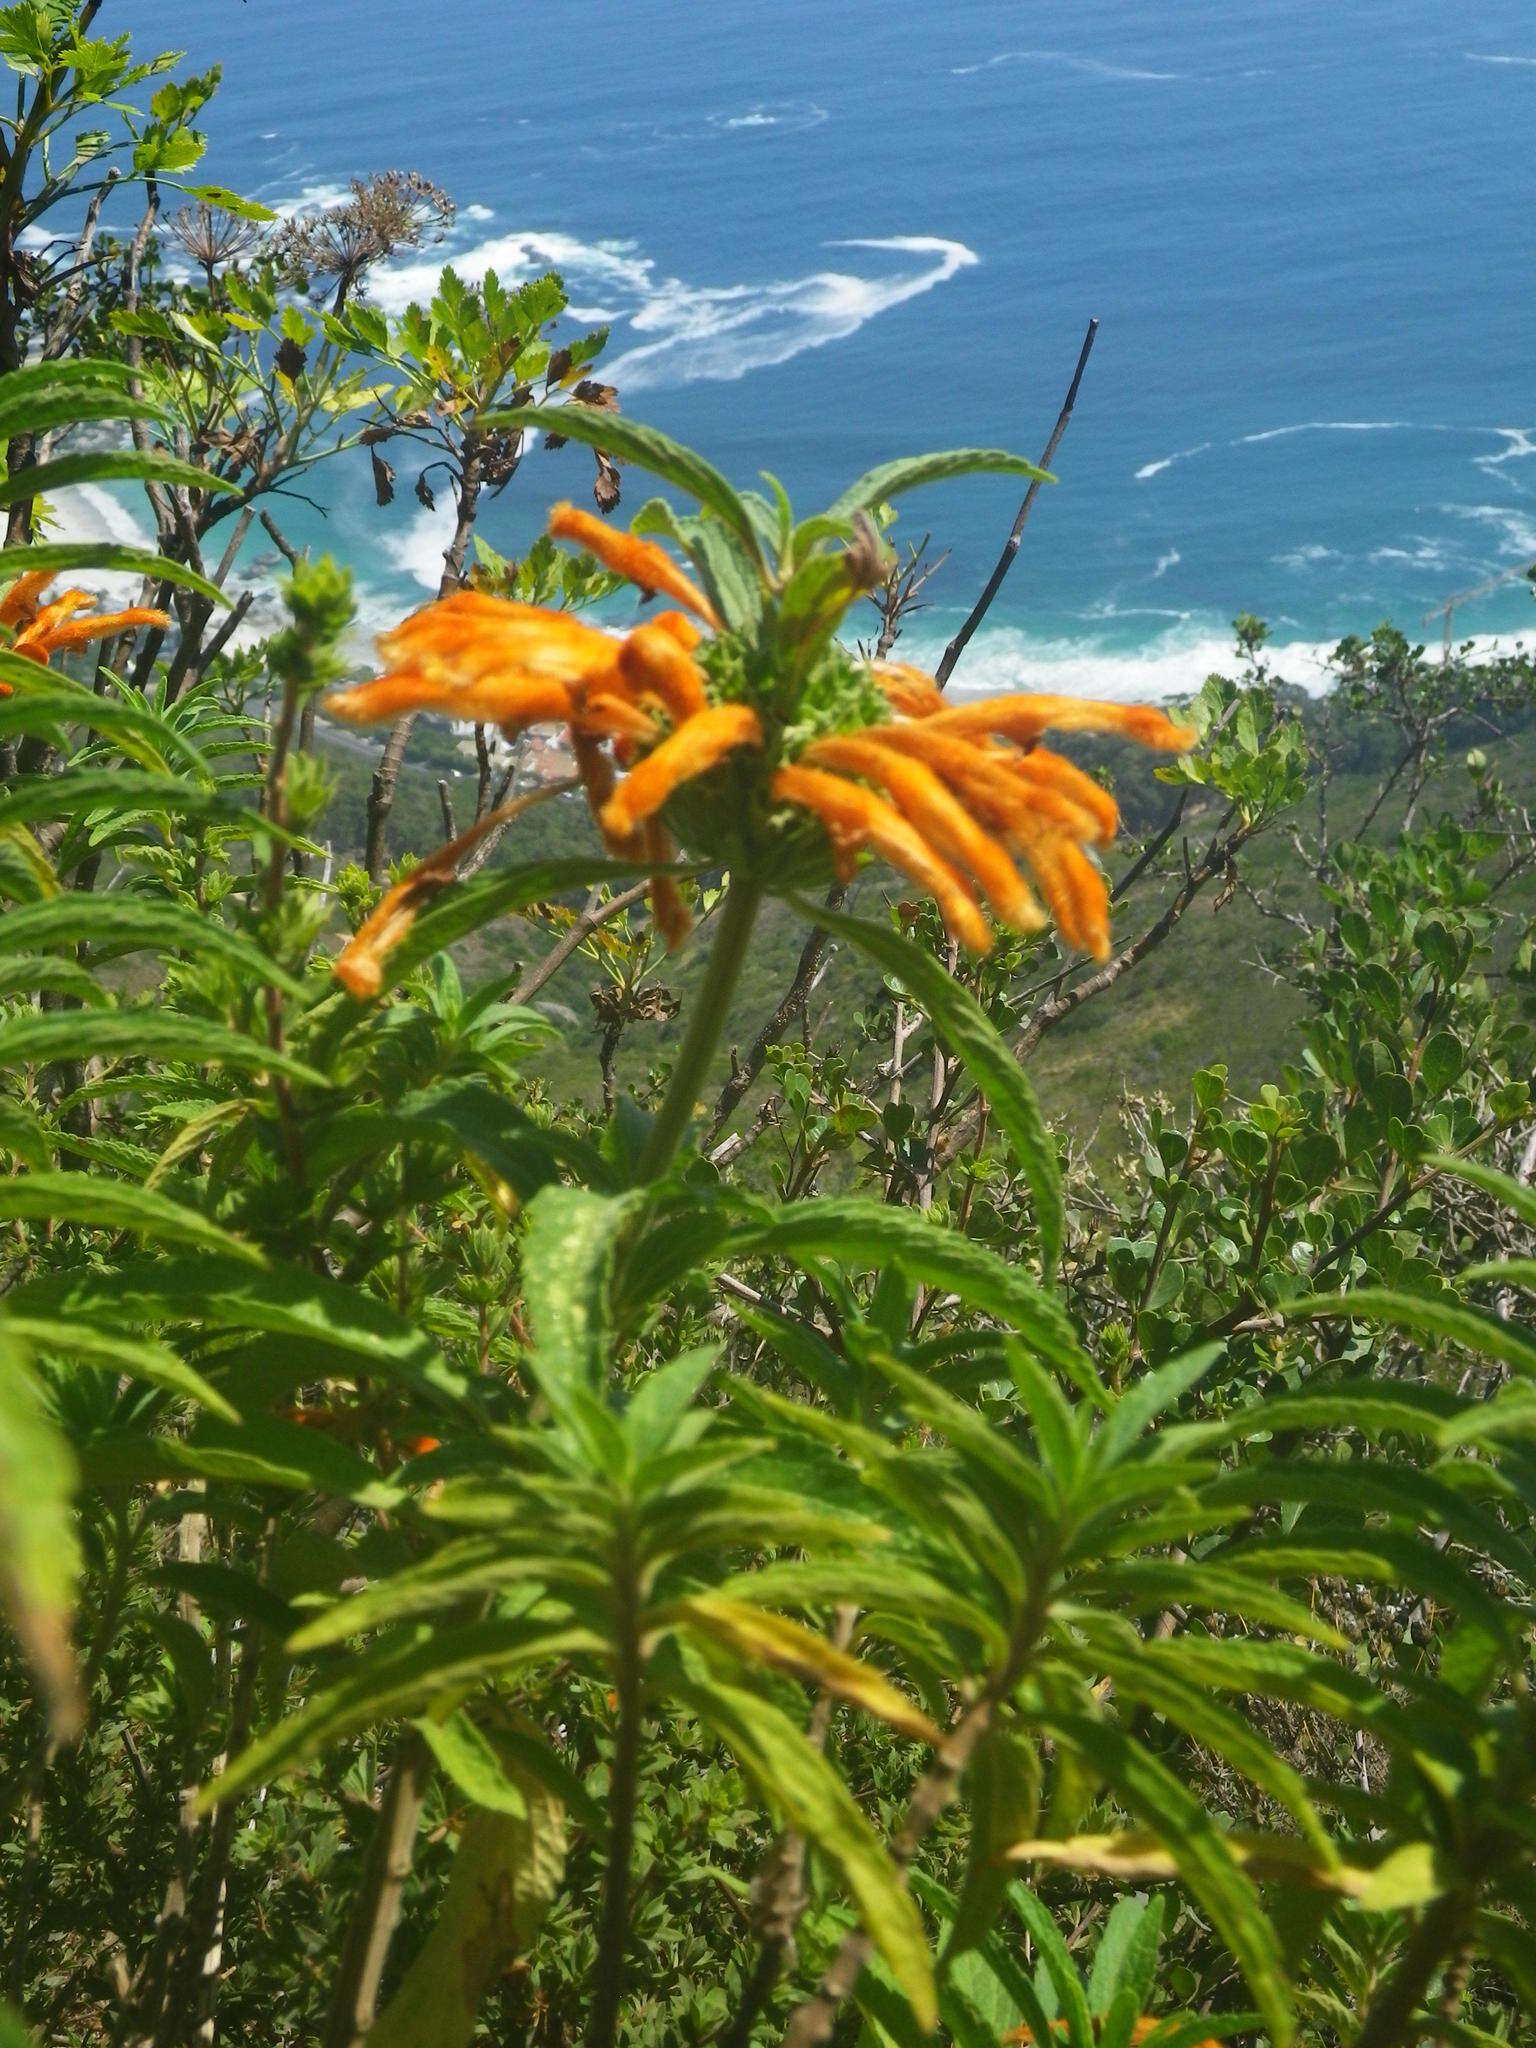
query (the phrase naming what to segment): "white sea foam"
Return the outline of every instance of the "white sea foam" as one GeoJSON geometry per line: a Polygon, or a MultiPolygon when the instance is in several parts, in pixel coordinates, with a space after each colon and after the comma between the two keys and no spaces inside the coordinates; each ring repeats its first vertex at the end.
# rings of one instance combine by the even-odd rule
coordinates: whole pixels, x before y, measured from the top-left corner
{"type": "MultiPolygon", "coordinates": [[[[1117,701],[1165,701],[1192,696],[1212,672],[1235,677],[1241,668],[1230,634],[1212,615],[1185,618],[1134,652],[1108,647],[1089,636],[1079,639],[1039,637],[1011,628],[982,629],[959,660],[949,689],[958,698],[1022,690],[1081,695],[1117,701]]],[[[1324,693],[1333,681],[1328,662],[1335,643],[1299,640],[1270,645],[1265,651],[1273,674],[1316,695],[1324,693]]],[[[903,658],[930,667],[938,658],[944,640],[932,626],[926,632],[904,635],[898,648],[903,658]]],[[[1471,635],[1474,660],[1509,652],[1516,643],[1513,635],[1471,635]]]]}
{"type": "Polygon", "coordinates": [[[1321,543],[1313,542],[1303,544],[1294,549],[1272,556],[1272,561],[1278,565],[1297,571],[1303,571],[1324,561],[1338,559],[1337,551],[1321,543]]]}
{"type": "Polygon", "coordinates": [[[718,133],[728,134],[767,130],[783,130],[794,134],[822,125],[830,118],[828,108],[814,101],[759,102],[737,111],[711,113],[706,118],[708,128],[718,133]]]}
{"type": "Polygon", "coordinates": [[[1182,558],[1177,547],[1172,547],[1159,556],[1152,572],[1152,580],[1159,580],[1173,568],[1179,564],[1182,558]]]}
{"type": "Polygon", "coordinates": [[[454,513],[451,505],[441,505],[435,509],[419,508],[406,524],[381,531],[378,538],[382,551],[397,571],[425,589],[436,592],[443,573],[444,555],[453,533],[454,513]]]}
{"type": "Polygon", "coordinates": [[[1536,66],[1536,55],[1500,53],[1487,53],[1465,52],[1464,55],[1468,61],[1497,66],[1528,68],[1536,66]]]}
{"type": "Polygon", "coordinates": [[[1458,518],[1492,528],[1497,536],[1498,554],[1505,559],[1536,560],[1536,516],[1507,506],[1446,504],[1440,510],[1458,518]]]}
{"type": "MultiPolygon", "coordinates": [[[[81,544],[108,542],[142,548],[154,548],[154,532],[119,498],[103,486],[87,483],[61,489],[50,500],[56,528],[49,538],[63,542],[81,544]]],[[[119,605],[136,602],[143,581],[137,573],[71,568],[69,580],[119,605]]]]}
{"type": "MultiPolygon", "coordinates": [[[[827,246],[905,259],[870,269],[825,268],[787,279],[700,286],[661,273],[632,241],[586,242],[558,232],[517,231],[447,252],[456,266],[472,277],[491,267],[508,282],[554,268],[561,272],[584,319],[600,315],[623,329],[621,349],[605,361],[604,372],[629,391],[704,379],[729,381],[851,335],[880,313],[933,289],[980,260],[964,243],[930,235],[852,239],[827,246]]],[[[431,296],[444,259],[438,253],[382,267],[370,281],[370,297],[390,312],[431,296]]]]}
{"type": "Polygon", "coordinates": [[[951,76],[966,76],[1012,64],[1028,62],[1057,64],[1077,72],[1113,80],[1139,82],[1173,82],[1185,78],[1187,74],[1114,64],[1098,58],[1060,50],[1042,49],[1027,49],[1001,52],[975,63],[951,68],[951,76]]]}
{"type": "Polygon", "coordinates": [[[293,180],[304,176],[303,170],[282,173],[282,180],[288,188],[272,196],[272,188],[280,183],[277,177],[254,189],[252,196],[257,197],[282,219],[290,219],[298,214],[331,209],[347,202],[352,196],[350,186],[322,179],[293,186],[293,180]]]}
{"type": "Polygon", "coordinates": [[[1363,433],[1397,431],[1409,427],[1412,423],[1400,420],[1322,420],[1289,424],[1243,435],[1230,445],[1254,445],[1311,433],[1363,433]]]}
{"type": "MultiPolygon", "coordinates": [[[[1474,465],[1491,475],[1498,476],[1505,466],[1536,454],[1536,430],[1511,427],[1487,429],[1506,444],[1496,452],[1473,456],[1474,465]]],[[[1521,488],[1513,476],[1500,479],[1517,489],[1521,488]]]]}
{"type": "Polygon", "coordinates": [[[1135,481],[1147,481],[1179,462],[1194,458],[1208,451],[1213,444],[1206,442],[1145,463],[1135,471],[1135,481]]]}
{"type": "Polygon", "coordinates": [[[1447,563],[1447,552],[1444,544],[1422,536],[1411,536],[1412,545],[1407,547],[1383,546],[1372,550],[1369,559],[1373,562],[1397,562],[1423,568],[1444,568],[1447,563]]]}

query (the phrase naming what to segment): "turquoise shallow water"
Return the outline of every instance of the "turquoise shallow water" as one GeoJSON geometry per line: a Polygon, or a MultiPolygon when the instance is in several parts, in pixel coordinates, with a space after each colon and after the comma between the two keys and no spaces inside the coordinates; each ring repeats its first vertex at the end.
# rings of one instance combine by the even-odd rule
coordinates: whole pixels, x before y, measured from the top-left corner
{"type": "MultiPolygon", "coordinates": [[[[1536,557],[1536,300],[1529,249],[1536,22],[1528,0],[1286,0],[716,0],[595,0],[575,13],[415,0],[259,0],[175,8],[133,0],[112,10],[142,45],[172,41],[226,68],[206,174],[284,204],[392,163],[421,169],[453,192],[462,209],[449,245],[377,282],[394,303],[421,289],[444,254],[467,271],[561,268],[577,305],[614,321],[608,365],[629,410],[696,442],[742,480],[769,465],[807,505],[891,452],[973,441],[1039,452],[1091,313],[1103,324],[1053,490],[1041,498],[1020,563],[960,679],[1168,689],[1199,675],[1237,609],[1258,610],[1297,651],[1390,615],[1413,631],[1428,608],[1536,557]]],[[[395,609],[435,578],[441,526],[413,505],[377,515],[362,456],[327,481],[327,543],[357,564],[370,606],[395,609]]],[[[913,648],[939,645],[984,575],[1013,510],[1011,486],[993,479],[908,501],[901,526],[953,549],[913,648]]],[[[515,549],[551,497],[586,488],[585,457],[573,451],[530,462],[485,522],[489,539],[515,549]]],[[[1513,583],[1462,609],[1459,628],[1505,634],[1527,624],[1531,597],[1513,583]]]]}

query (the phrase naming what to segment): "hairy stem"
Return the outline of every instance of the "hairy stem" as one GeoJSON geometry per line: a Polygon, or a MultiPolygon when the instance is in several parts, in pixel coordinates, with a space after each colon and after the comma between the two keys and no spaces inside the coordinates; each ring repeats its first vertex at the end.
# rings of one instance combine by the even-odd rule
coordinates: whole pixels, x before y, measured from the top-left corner
{"type": "Polygon", "coordinates": [[[640,1592],[635,1576],[631,1530],[625,1525],[619,1531],[622,1553],[616,1561],[615,1593],[618,1651],[616,1678],[617,1734],[609,1797],[609,1819],[605,1876],[591,2006],[585,2038],[586,2048],[613,2048],[622,1993],[629,1918],[629,1875],[637,1800],[642,1688],[639,1625],[640,1592]]]}
{"type": "Polygon", "coordinates": [[[694,998],[692,1015],[661,1107],[657,1115],[640,1166],[641,1179],[654,1180],[668,1167],[693,1115],[700,1093],[724,1031],[730,1004],[756,920],[762,894],[756,884],[733,877],[718,915],[720,920],[703,981],[694,998]]]}
{"type": "Polygon", "coordinates": [[[1373,2001],[1356,2041],[1355,2048],[1405,2048],[1418,2038],[1413,2019],[1424,2002],[1436,1970],[1458,1948],[1466,1915],[1465,1900],[1454,1891],[1438,1900],[1424,1911],[1399,1965],[1373,2001]]]}
{"type": "Polygon", "coordinates": [[[400,1911],[403,1892],[414,1858],[416,1831],[425,1790],[429,1759],[424,1739],[414,1731],[403,1739],[390,1769],[356,1907],[348,1931],[325,2039],[325,2048],[360,2048],[375,2016],[380,1982],[400,1911]]]}

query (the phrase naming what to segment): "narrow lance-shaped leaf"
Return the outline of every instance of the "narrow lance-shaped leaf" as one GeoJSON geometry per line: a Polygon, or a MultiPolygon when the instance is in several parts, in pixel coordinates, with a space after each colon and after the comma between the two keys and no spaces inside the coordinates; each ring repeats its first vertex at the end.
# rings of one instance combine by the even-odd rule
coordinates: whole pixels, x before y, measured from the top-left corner
{"type": "Polygon", "coordinates": [[[81,1727],[82,1705],[70,1629],[80,1564],[72,1504],[76,1473],[68,1443],[46,1410],[40,1388],[23,1348],[0,1330],[0,1607],[39,1683],[55,1740],[69,1740],[81,1727]]]}
{"type": "Polygon", "coordinates": [[[969,448],[940,451],[890,461],[871,469],[853,483],[826,508],[825,517],[835,520],[849,519],[857,512],[871,508],[917,487],[979,473],[1003,473],[1053,483],[1056,477],[1022,456],[1000,449],[969,448]]]}
{"type": "Polygon", "coordinates": [[[231,492],[238,486],[202,467],[158,452],[98,451],[64,456],[0,480],[0,506],[49,494],[85,483],[132,481],[182,486],[209,492],[231,492]]]}
{"type": "Polygon", "coordinates": [[[37,544],[0,553],[0,580],[43,569],[77,572],[93,570],[139,575],[191,590],[226,608],[231,601],[219,587],[186,566],[166,559],[153,551],[116,543],[57,542],[37,544]]]}
{"type": "Polygon", "coordinates": [[[212,1414],[232,1422],[240,1421],[238,1410],[196,1370],[184,1362],[170,1347],[154,1339],[131,1337],[87,1323],[18,1315],[9,1310],[0,1311],[0,1331],[33,1346],[37,1352],[56,1361],[65,1371],[78,1366],[130,1377],[195,1401],[212,1414]]]}
{"type": "Polygon", "coordinates": [[[138,951],[187,951],[199,956],[214,955],[260,980],[299,996],[304,986],[250,939],[187,905],[122,894],[71,890],[58,901],[14,907],[6,912],[3,935],[8,944],[55,947],[90,944],[93,960],[113,959],[138,951]]]}
{"type": "Polygon", "coordinates": [[[1383,1323],[1435,1341],[1452,1342],[1485,1357],[1497,1359],[1525,1375],[1536,1376],[1536,1344],[1521,1335],[1513,1325],[1470,1308],[1453,1299],[1364,1286],[1335,1295],[1313,1296],[1286,1303],[1281,1311],[1288,1319],[1348,1319],[1383,1323]]]}
{"type": "Polygon", "coordinates": [[[840,1873],[868,1933],[923,2028],[930,2031],[937,2021],[936,1990],[921,1915],[876,1835],[839,1776],[778,1708],[754,1693],[710,1680],[678,1678],[669,1685],[733,1751],[743,1771],[840,1873]]]}
{"type": "MultiPolygon", "coordinates": [[[[244,1072],[277,1073],[320,1089],[330,1087],[327,1077],[301,1059],[212,1021],[149,1006],[95,1015],[90,1019],[88,1040],[83,1044],[79,1013],[22,1011],[0,1022],[0,1067],[76,1058],[84,1049],[102,1060],[163,1058],[195,1065],[221,1066],[244,1072]]],[[[107,1083],[99,1077],[90,1084],[99,1093],[107,1083]]],[[[129,1085],[125,1076],[117,1085],[129,1085]]]]}
{"type": "Polygon", "coordinates": [[[463,1826],[439,1916],[392,1997],[366,2035],[367,2048],[463,2048],[475,2035],[482,2003],[513,1960],[530,1946],[559,1888],[565,1861],[565,1815],[559,1802],[542,1784],[529,1780],[522,1814],[474,1809],[463,1826]]]}
{"type": "Polygon", "coordinates": [[[110,1231],[132,1231],[152,1240],[197,1245],[260,1265],[264,1263],[260,1252],[206,1217],[164,1195],[130,1183],[99,1176],[67,1172],[34,1172],[0,1179],[0,1220],[73,1224],[110,1231]]]}
{"type": "Polygon", "coordinates": [[[1103,1387],[1060,1304],[1019,1267],[1008,1264],[995,1253],[937,1225],[920,1213],[852,1196],[797,1204],[736,1227],[730,1247],[738,1252],[866,1261],[872,1267],[896,1266],[911,1277],[957,1294],[971,1306],[1009,1323],[1023,1341],[1059,1367],[1095,1400],[1103,1400],[1103,1387]]]}
{"type": "Polygon", "coordinates": [[[1048,1710],[1045,1719],[1053,1734],[1084,1756],[1145,1825],[1156,1831],[1173,1858],[1180,1875],[1230,1949],[1268,2023],[1276,2048],[1287,2048],[1294,2031],[1291,2003],[1286,1989],[1277,1938],[1254,1885],[1242,1869],[1211,1814],[1170,1769],[1121,1731],[1087,1716],[1048,1710]]]}
{"type": "Polygon", "coordinates": [[[729,481],[705,459],[658,430],[618,414],[572,402],[556,408],[527,405],[485,415],[480,426],[491,432],[521,429],[553,431],[643,469],[682,490],[716,514],[737,536],[754,562],[762,563],[761,551],[752,516],[729,481]]]}
{"type": "Polygon", "coordinates": [[[938,1035],[986,1098],[995,1122],[1010,1143],[1031,1191],[1040,1234],[1044,1277],[1049,1282],[1059,1259],[1064,1231],[1064,1203],[1056,1148],[1025,1072],[978,1003],[931,955],[887,925],[843,915],[798,899],[798,907],[830,931],[861,950],[900,981],[929,1018],[938,1035]]]}
{"type": "Polygon", "coordinates": [[[1434,1154],[1423,1162],[1426,1167],[1465,1181],[1503,1203],[1525,1224],[1536,1228],[1536,1187],[1478,1161],[1449,1155],[1434,1154]]]}
{"type": "Polygon", "coordinates": [[[59,733],[78,725],[113,737],[121,751],[138,766],[154,773],[166,773],[173,757],[204,783],[212,779],[212,768],[198,747],[171,721],[161,717],[142,699],[101,696],[62,673],[0,650],[0,680],[8,684],[12,694],[0,702],[0,736],[37,733],[59,733]]]}

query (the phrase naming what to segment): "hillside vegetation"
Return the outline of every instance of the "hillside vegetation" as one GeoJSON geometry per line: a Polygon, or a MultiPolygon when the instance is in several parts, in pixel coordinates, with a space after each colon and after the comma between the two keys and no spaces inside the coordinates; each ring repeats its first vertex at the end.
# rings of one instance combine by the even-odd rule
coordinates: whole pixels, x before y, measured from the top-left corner
{"type": "Polygon", "coordinates": [[[735,482],[626,410],[557,278],[457,277],[399,316],[369,299],[378,264],[441,233],[452,199],[402,170],[287,222],[197,176],[218,79],[133,50],[95,0],[0,6],[15,108],[0,124],[0,1963],[0,2045],[607,2048],[1199,2048],[1505,2048],[1536,2040],[1536,1341],[1535,693],[1528,660],[1430,659],[1386,626],[1339,647],[1329,696],[1308,702],[1268,672],[1260,623],[1239,618],[1233,664],[1178,707],[949,690],[900,661],[905,577],[889,536],[910,492],[983,473],[1039,484],[1032,461],[997,446],[881,460],[819,511],[735,482]],[[292,543],[282,515],[339,455],[454,505],[440,591],[357,673],[350,575],[292,543]],[[563,445],[591,488],[516,562],[483,545],[481,509],[563,445]],[[58,506],[79,485],[131,493],[155,532],[145,549],[59,537],[58,506]],[[575,787],[516,786],[532,732],[559,740],[575,787]],[[290,573],[246,578],[259,529],[290,573]]]}

